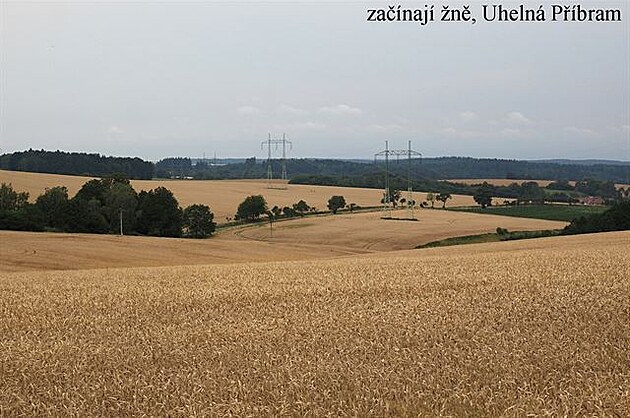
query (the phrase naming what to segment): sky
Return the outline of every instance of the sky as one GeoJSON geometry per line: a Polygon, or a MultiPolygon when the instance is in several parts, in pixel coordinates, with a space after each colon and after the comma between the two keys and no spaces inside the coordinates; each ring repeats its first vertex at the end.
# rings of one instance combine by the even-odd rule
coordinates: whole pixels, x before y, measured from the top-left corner
{"type": "MultiPolygon", "coordinates": [[[[454,8],[463,6],[455,1],[359,2],[93,1],[0,1],[0,154],[29,148],[99,153],[157,160],[168,156],[266,157],[260,145],[269,135],[280,137],[284,132],[292,142],[288,157],[371,158],[389,142],[391,148],[404,150],[411,139],[414,149],[426,156],[462,156],[525,159],[565,158],[630,160],[630,1],[576,2],[585,8],[616,8],[622,11],[622,22],[490,22],[482,20],[482,4],[494,4],[509,8],[522,4],[513,1],[467,2],[478,23],[434,21],[422,26],[415,22],[367,22],[368,9],[399,5],[412,9],[434,4],[437,19],[442,5],[454,8]]],[[[550,9],[550,1],[524,2],[525,7],[550,9]]]]}

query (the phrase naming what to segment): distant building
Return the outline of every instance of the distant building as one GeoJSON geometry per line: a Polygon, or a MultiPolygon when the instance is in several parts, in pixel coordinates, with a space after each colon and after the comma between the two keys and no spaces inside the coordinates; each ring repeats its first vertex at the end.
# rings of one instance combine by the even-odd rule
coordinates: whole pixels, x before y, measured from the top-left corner
{"type": "Polygon", "coordinates": [[[580,204],[587,205],[604,205],[605,203],[604,199],[602,197],[596,196],[589,196],[587,197],[579,198],[578,201],[580,204]]]}

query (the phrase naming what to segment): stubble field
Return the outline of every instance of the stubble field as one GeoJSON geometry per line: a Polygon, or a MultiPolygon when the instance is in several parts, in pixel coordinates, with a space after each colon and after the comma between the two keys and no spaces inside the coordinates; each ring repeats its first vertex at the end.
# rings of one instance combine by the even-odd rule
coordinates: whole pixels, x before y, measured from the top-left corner
{"type": "MultiPolygon", "coordinates": [[[[552,183],[552,180],[544,180],[536,179],[532,180],[506,179],[487,179],[449,179],[446,181],[457,183],[461,183],[470,185],[475,184],[480,184],[484,182],[497,186],[507,186],[513,183],[523,184],[521,183],[532,181],[537,183],[541,187],[545,187],[552,183]]],[[[630,187],[630,184],[617,183],[614,185],[618,188],[626,188],[630,187]]],[[[575,185],[575,181],[569,181],[568,183],[573,186],[575,185]]]]}
{"type": "MultiPolygon", "coordinates": [[[[203,240],[83,234],[39,233],[0,231],[0,271],[14,271],[80,269],[126,267],[239,263],[255,261],[281,261],[326,258],[414,248],[419,245],[448,237],[493,232],[499,227],[515,230],[532,230],[564,227],[567,223],[540,220],[427,209],[415,212],[419,218],[418,222],[386,220],[380,219],[381,213],[363,213],[313,217],[273,223],[273,236],[268,223],[256,226],[226,230],[209,239],[203,240]]],[[[405,217],[405,210],[393,213],[405,217]]]]}
{"type": "MultiPolygon", "coordinates": [[[[226,223],[226,217],[233,217],[239,204],[249,195],[263,194],[271,208],[276,204],[280,207],[289,206],[302,199],[319,210],[327,211],[327,201],[334,195],[343,195],[347,203],[354,203],[360,206],[379,206],[383,194],[382,190],[344,187],[297,185],[288,185],[281,182],[275,182],[274,187],[285,187],[286,189],[269,189],[266,180],[133,180],[131,184],[137,192],[163,186],[172,191],[182,207],[197,203],[208,205],[215,215],[215,222],[226,223]]],[[[0,183],[11,183],[15,190],[29,192],[32,201],[47,188],[58,186],[66,186],[72,198],[84,183],[91,179],[87,177],[58,175],[0,170],[0,183]]],[[[471,206],[475,204],[471,196],[453,195],[453,199],[448,201],[448,206],[471,206]]],[[[427,192],[417,192],[416,201],[424,200],[427,192]]]]}
{"type": "Polygon", "coordinates": [[[118,416],[123,415],[407,415],[521,416],[526,415],[630,415],[630,260],[627,256],[630,232],[612,233],[366,255],[360,257],[310,261],[0,274],[0,415],[118,416]]]}

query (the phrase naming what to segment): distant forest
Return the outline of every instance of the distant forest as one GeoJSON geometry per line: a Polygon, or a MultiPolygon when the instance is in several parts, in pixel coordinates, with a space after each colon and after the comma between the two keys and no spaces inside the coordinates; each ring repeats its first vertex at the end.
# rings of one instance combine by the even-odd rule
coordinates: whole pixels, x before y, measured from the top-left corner
{"type": "MultiPolygon", "coordinates": [[[[573,180],[577,181],[588,179],[626,183],[630,183],[630,162],[625,164],[616,163],[591,165],[559,163],[493,159],[478,159],[466,157],[442,157],[411,160],[410,166],[405,158],[390,160],[389,170],[396,175],[406,177],[408,172],[413,179],[418,180],[458,179],[475,178],[573,180]]],[[[244,162],[216,166],[203,161],[194,162],[188,158],[167,158],[156,163],[156,177],[192,177],[196,179],[265,178],[267,174],[267,160],[248,159],[244,162]]],[[[376,175],[383,175],[385,163],[381,160],[376,163],[367,161],[362,162],[327,159],[291,159],[286,161],[289,179],[302,179],[306,176],[326,176],[334,178],[370,177],[376,175]]],[[[280,160],[273,160],[272,169],[275,177],[279,177],[281,170],[280,160]]]]}
{"type": "MultiPolygon", "coordinates": [[[[103,156],[98,154],[74,153],[57,151],[30,150],[0,155],[0,169],[60,174],[82,175],[100,177],[121,173],[132,179],[171,178],[214,179],[267,178],[267,162],[253,157],[237,163],[216,165],[207,160],[192,160],[188,158],[167,158],[155,163],[136,158],[103,156]]],[[[410,166],[405,158],[390,161],[389,168],[394,178],[403,179],[409,177],[415,182],[424,182],[442,179],[488,178],[570,180],[580,181],[586,179],[630,184],[630,163],[613,162],[605,164],[571,164],[566,161],[558,162],[536,162],[495,159],[480,159],[464,157],[441,157],[412,160],[410,166]]],[[[382,187],[378,179],[383,177],[384,163],[381,159],[378,163],[325,159],[291,159],[287,161],[288,177],[295,182],[304,183],[311,181],[316,184],[338,184],[367,187],[382,187]]],[[[274,178],[280,177],[281,167],[279,160],[272,160],[274,178]]]]}
{"type": "Polygon", "coordinates": [[[130,179],[151,179],[154,175],[154,163],[145,161],[139,158],[102,156],[98,154],[76,153],[57,151],[34,150],[30,149],[26,151],[0,155],[0,169],[55,174],[78,175],[97,177],[104,177],[120,172],[130,179]]]}

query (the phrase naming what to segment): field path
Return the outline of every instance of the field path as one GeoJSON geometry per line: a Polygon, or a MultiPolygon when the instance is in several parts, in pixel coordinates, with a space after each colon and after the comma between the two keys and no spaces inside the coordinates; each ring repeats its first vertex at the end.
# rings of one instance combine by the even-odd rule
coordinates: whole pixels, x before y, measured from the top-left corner
{"type": "MultiPolygon", "coordinates": [[[[567,223],[562,222],[490,215],[481,215],[463,212],[424,209],[415,211],[418,221],[396,220],[382,220],[382,212],[356,213],[322,217],[311,217],[274,223],[272,239],[268,225],[239,230],[236,235],[243,238],[289,244],[332,245],[358,250],[381,251],[390,251],[414,248],[419,245],[450,237],[495,232],[497,227],[505,228],[512,231],[525,230],[556,229],[563,228],[567,223]]],[[[394,211],[394,217],[404,218],[408,215],[405,210],[394,211]]]]}
{"type": "Polygon", "coordinates": [[[0,231],[0,271],[53,270],[203,264],[218,264],[248,262],[301,260],[340,257],[378,252],[411,249],[428,242],[454,236],[493,232],[498,226],[512,230],[562,228],[566,223],[540,220],[427,209],[418,212],[418,222],[382,220],[378,212],[311,217],[274,223],[272,238],[268,223],[224,230],[212,238],[202,240],[128,236],[0,231]]]}

